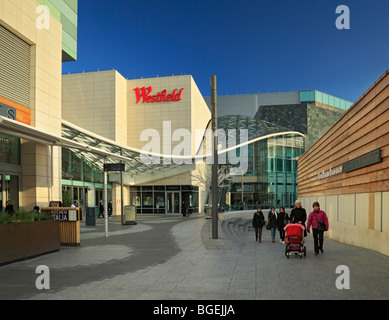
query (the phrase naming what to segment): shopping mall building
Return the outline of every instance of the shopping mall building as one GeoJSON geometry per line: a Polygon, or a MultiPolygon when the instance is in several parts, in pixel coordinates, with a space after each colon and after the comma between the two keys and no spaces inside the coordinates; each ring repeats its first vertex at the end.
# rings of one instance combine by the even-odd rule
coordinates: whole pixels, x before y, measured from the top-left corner
{"type": "MultiPolygon", "coordinates": [[[[209,154],[210,144],[206,133],[210,126],[211,112],[207,104],[208,98],[203,98],[192,76],[188,75],[135,79],[126,79],[116,70],[89,72],[62,75],[62,62],[70,63],[77,59],[77,0],[31,0],[19,1],[5,0],[0,2],[0,197],[2,209],[9,199],[16,209],[32,209],[35,205],[46,206],[53,200],[67,202],[76,200],[80,207],[95,207],[103,197],[104,184],[103,173],[104,164],[125,163],[125,172],[109,172],[108,198],[114,201],[114,214],[120,214],[124,205],[135,204],[138,213],[181,213],[185,206],[191,213],[202,212],[208,200],[208,168],[205,155],[209,154]]],[[[230,135],[235,144],[226,155],[224,164],[232,169],[242,164],[229,160],[245,155],[245,169],[243,174],[232,176],[220,194],[219,203],[227,209],[241,208],[243,203],[247,209],[258,205],[292,206],[297,196],[297,161],[307,148],[344,113],[351,103],[317,91],[299,92],[218,97],[218,125],[221,141],[223,132],[227,142],[230,135]],[[311,120],[321,118],[320,123],[311,120]],[[242,141],[245,148],[238,147],[242,141]]]]}
{"type": "MultiPolygon", "coordinates": [[[[243,203],[245,209],[253,209],[259,204],[264,207],[276,206],[293,207],[294,203],[298,196],[297,179],[297,159],[342,116],[352,103],[343,99],[315,90],[304,91],[224,95],[218,96],[219,128],[245,128],[249,130],[249,140],[254,141],[256,137],[269,135],[275,132],[294,132],[283,136],[275,136],[248,145],[248,172],[243,176],[237,176],[226,194],[226,203],[233,209],[240,209],[243,203]]],[[[210,97],[204,97],[210,109],[210,97]]]]}
{"type": "MultiPolygon", "coordinates": [[[[10,200],[16,210],[48,205],[50,201],[78,201],[80,207],[95,207],[103,197],[104,182],[103,171],[104,164],[121,163],[125,165],[125,172],[109,172],[108,197],[114,201],[114,214],[120,214],[123,205],[135,204],[138,213],[181,213],[184,205],[191,213],[202,212],[208,200],[207,162],[210,143],[207,137],[211,116],[207,98],[203,98],[192,76],[186,75],[127,80],[115,70],[62,75],[62,63],[77,60],[77,0],[25,0],[21,1],[1,0],[0,5],[0,201],[2,210],[6,201],[10,200]]],[[[224,140],[219,150],[228,168],[235,169],[245,161],[244,172],[231,178],[220,193],[219,203],[230,209],[261,205],[291,206],[298,197],[309,212],[314,201],[318,201],[329,217],[330,225],[328,236],[339,241],[389,254],[389,147],[388,124],[389,71],[387,71],[354,104],[317,91],[218,97],[218,114],[219,142],[224,140]],[[229,136],[236,144],[228,146],[229,136]]]]}

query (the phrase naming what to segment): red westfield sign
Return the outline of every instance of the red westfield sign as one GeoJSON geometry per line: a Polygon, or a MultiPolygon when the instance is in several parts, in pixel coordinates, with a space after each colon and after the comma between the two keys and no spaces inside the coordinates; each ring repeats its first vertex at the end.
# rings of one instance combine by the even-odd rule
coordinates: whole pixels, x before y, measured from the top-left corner
{"type": "Polygon", "coordinates": [[[149,87],[144,87],[140,88],[138,87],[134,89],[136,96],[136,103],[137,105],[140,101],[143,103],[169,102],[181,101],[182,99],[182,93],[184,89],[179,89],[181,90],[176,89],[171,93],[167,94],[167,90],[161,90],[163,91],[156,93],[158,94],[152,94],[152,88],[151,86],[149,87]]]}

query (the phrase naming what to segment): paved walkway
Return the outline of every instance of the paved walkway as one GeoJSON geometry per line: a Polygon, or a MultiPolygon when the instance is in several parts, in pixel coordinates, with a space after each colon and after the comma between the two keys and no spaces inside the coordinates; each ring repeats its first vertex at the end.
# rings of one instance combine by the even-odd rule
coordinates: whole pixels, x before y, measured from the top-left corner
{"type": "Polygon", "coordinates": [[[180,299],[209,300],[295,299],[389,299],[389,257],[368,250],[341,244],[325,238],[325,254],[313,255],[313,242],[311,234],[307,239],[307,256],[302,259],[294,255],[288,259],[284,255],[285,246],[278,242],[271,244],[270,231],[263,229],[263,243],[255,242],[255,237],[249,220],[233,219],[219,222],[219,239],[211,240],[211,220],[200,217],[138,215],[138,225],[122,226],[116,216],[109,221],[109,237],[105,239],[103,219],[97,219],[97,227],[81,227],[81,246],[77,248],[62,247],[58,252],[0,267],[0,299],[36,299],[40,300],[55,299],[83,299],[100,300],[111,299],[172,300],[180,299]],[[38,290],[34,284],[38,276],[35,272],[38,265],[46,265],[50,270],[50,290],[38,290]],[[350,271],[350,290],[336,288],[336,281],[340,274],[335,273],[338,265],[347,265],[350,271]]]}

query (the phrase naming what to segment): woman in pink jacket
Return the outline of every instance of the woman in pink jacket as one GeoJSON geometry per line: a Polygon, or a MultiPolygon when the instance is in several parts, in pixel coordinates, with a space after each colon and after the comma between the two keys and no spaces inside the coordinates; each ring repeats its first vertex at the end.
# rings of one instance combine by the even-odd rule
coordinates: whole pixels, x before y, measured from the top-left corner
{"type": "Polygon", "coordinates": [[[327,231],[329,227],[328,219],[326,213],[322,210],[320,210],[320,206],[318,202],[313,202],[313,210],[308,217],[307,230],[309,232],[311,225],[312,227],[314,242],[314,249],[315,255],[319,255],[319,250],[324,253],[323,247],[324,237],[324,231],[327,231]]]}

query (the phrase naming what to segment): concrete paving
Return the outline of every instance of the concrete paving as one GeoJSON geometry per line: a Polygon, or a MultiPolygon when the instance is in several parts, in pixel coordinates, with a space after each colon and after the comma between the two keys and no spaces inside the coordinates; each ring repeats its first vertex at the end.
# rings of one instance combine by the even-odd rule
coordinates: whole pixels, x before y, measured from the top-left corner
{"type": "Polygon", "coordinates": [[[307,256],[301,259],[296,256],[285,258],[285,245],[279,242],[271,243],[270,232],[264,229],[262,243],[256,242],[250,220],[237,218],[220,221],[218,226],[219,236],[216,240],[211,239],[211,220],[195,214],[189,218],[171,215],[138,215],[137,225],[122,226],[117,216],[109,220],[109,238],[104,237],[104,219],[98,219],[96,227],[81,226],[81,247],[61,247],[60,251],[0,267],[0,299],[71,300],[234,300],[314,299],[318,300],[389,299],[389,257],[369,250],[342,244],[326,238],[324,244],[324,254],[314,255],[312,235],[306,238],[307,256]],[[37,290],[35,283],[38,276],[35,269],[40,265],[46,265],[50,271],[50,289],[37,290]],[[350,289],[337,289],[336,282],[344,284],[338,277],[345,277],[345,273],[336,273],[337,266],[348,266],[350,289]]]}

